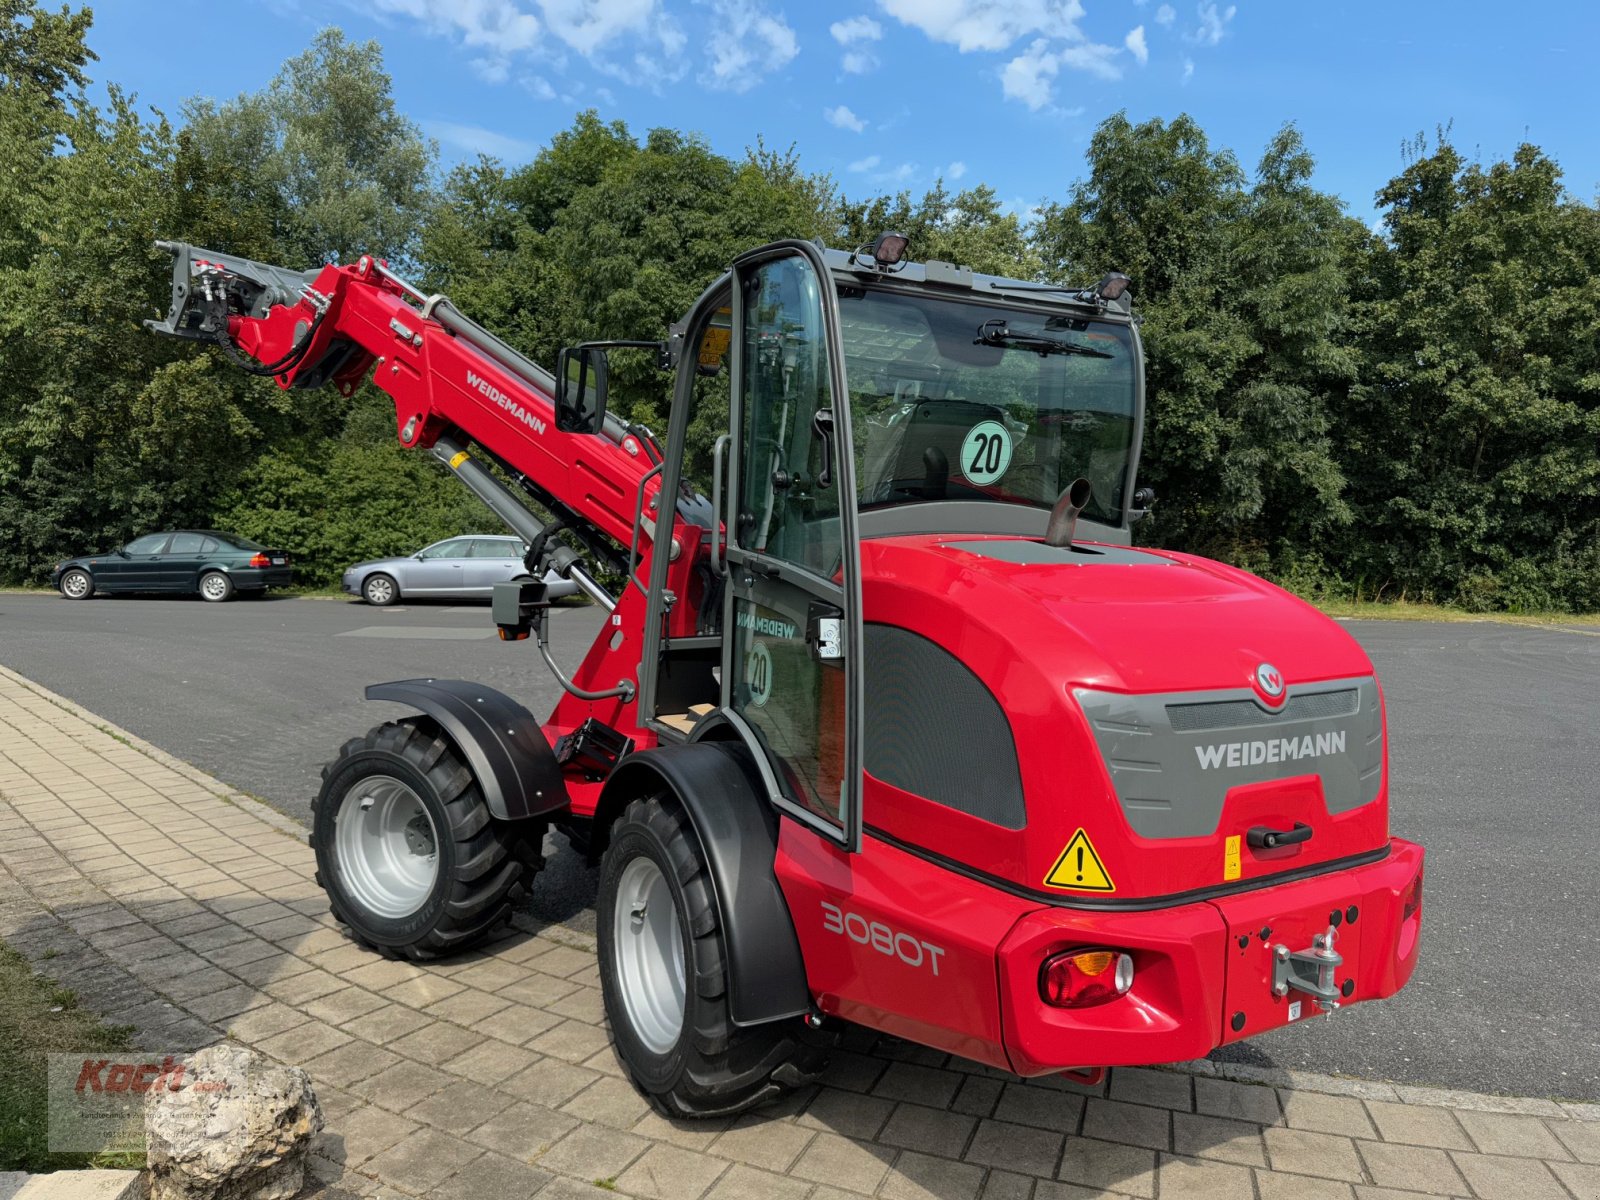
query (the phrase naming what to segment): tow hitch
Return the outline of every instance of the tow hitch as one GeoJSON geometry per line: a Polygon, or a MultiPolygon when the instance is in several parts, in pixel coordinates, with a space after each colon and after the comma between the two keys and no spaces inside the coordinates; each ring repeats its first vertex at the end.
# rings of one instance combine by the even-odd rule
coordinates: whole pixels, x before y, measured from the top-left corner
{"type": "Polygon", "coordinates": [[[1273,995],[1284,997],[1293,989],[1309,995],[1330,1012],[1339,1008],[1339,988],[1335,978],[1336,970],[1345,961],[1335,948],[1337,930],[1331,923],[1325,933],[1314,936],[1311,950],[1293,951],[1281,943],[1273,945],[1273,995]]]}

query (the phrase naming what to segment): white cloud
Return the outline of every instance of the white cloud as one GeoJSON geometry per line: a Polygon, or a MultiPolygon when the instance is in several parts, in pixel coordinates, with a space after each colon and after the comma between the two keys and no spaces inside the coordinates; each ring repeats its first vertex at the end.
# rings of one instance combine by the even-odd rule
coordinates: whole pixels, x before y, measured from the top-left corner
{"type": "Polygon", "coordinates": [[[867,123],[859,117],[848,107],[844,105],[839,105],[833,108],[825,109],[823,115],[828,122],[836,127],[858,133],[864,132],[867,123]]]}
{"type": "Polygon", "coordinates": [[[1007,98],[1019,100],[1035,111],[1045,107],[1053,97],[1052,81],[1059,71],[1060,63],[1056,56],[1049,51],[1047,41],[1041,38],[1033,42],[1029,49],[1006,64],[1001,73],[1003,91],[1007,98]]]}
{"type": "Polygon", "coordinates": [[[500,84],[506,82],[510,74],[510,64],[506,58],[479,58],[472,59],[469,66],[478,77],[491,84],[500,84]]]}
{"type": "Polygon", "coordinates": [[[847,169],[853,173],[864,173],[875,169],[881,164],[881,157],[877,155],[873,155],[850,163],[847,169]]]}
{"type": "Polygon", "coordinates": [[[1179,84],[1187,85],[1194,75],[1195,69],[1195,64],[1193,60],[1186,58],[1184,61],[1183,70],[1179,84]]]}
{"type": "Polygon", "coordinates": [[[858,16],[833,23],[829,26],[831,36],[841,45],[848,46],[859,42],[880,40],[883,32],[880,23],[870,17],[858,16]]]}
{"type": "Polygon", "coordinates": [[[1079,0],[878,0],[884,11],[907,25],[917,28],[935,40],[955,45],[961,52],[1005,50],[1022,37],[1031,35],[1075,39],[1083,37],[1077,25],[1085,13],[1079,0]]]}
{"type": "Polygon", "coordinates": [[[552,33],[584,57],[592,55],[599,47],[623,34],[648,34],[658,14],[656,0],[538,0],[546,24],[552,33]]]}
{"type": "Polygon", "coordinates": [[[950,180],[956,181],[962,178],[967,172],[967,165],[962,161],[958,160],[950,164],[946,172],[946,174],[950,180]]]}
{"type": "Polygon", "coordinates": [[[557,92],[548,80],[539,76],[527,76],[520,81],[538,100],[549,101],[557,98],[557,92]]]}
{"type": "Polygon", "coordinates": [[[506,64],[511,56],[531,50],[538,43],[541,27],[540,19],[523,8],[519,0],[456,0],[445,6],[427,0],[370,0],[372,10],[381,15],[401,16],[418,23],[433,34],[458,39],[464,46],[485,52],[472,65],[481,77],[493,82],[503,82],[507,75],[506,64]]]}
{"type": "Polygon", "coordinates": [[[841,69],[848,74],[865,74],[875,69],[879,61],[871,45],[882,38],[883,32],[881,24],[870,17],[858,16],[833,23],[829,28],[832,36],[844,50],[841,59],[841,69]]]}
{"type": "Polygon", "coordinates": [[[1236,6],[1230,5],[1224,10],[1219,10],[1218,4],[1211,0],[1205,0],[1196,7],[1200,25],[1189,37],[1191,41],[1207,46],[1216,46],[1225,36],[1227,24],[1233,19],[1236,13],[1236,6]]]}
{"type": "Polygon", "coordinates": [[[1145,37],[1144,26],[1140,25],[1136,27],[1127,34],[1123,43],[1141,65],[1145,65],[1150,57],[1145,37]]]}
{"type": "Polygon", "coordinates": [[[1082,71],[1112,82],[1121,78],[1122,70],[1115,60],[1120,51],[1115,47],[1094,43],[1084,43],[1063,48],[1058,54],[1061,65],[1082,71]]]}
{"type": "Polygon", "coordinates": [[[1163,26],[1170,26],[1176,20],[1176,10],[1169,4],[1162,4],[1157,10],[1154,17],[1156,23],[1163,26]]]}
{"type": "Polygon", "coordinates": [[[425,131],[442,142],[471,154],[484,154],[513,163],[524,161],[532,157],[538,147],[533,143],[478,126],[439,120],[423,121],[425,131]]]}
{"type": "Polygon", "coordinates": [[[800,52],[794,30],[780,16],[770,13],[756,0],[709,0],[717,32],[707,70],[702,79],[707,85],[736,92],[747,91],[761,81],[763,74],[779,70],[800,52]]]}
{"type": "Polygon", "coordinates": [[[1121,51],[1117,47],[1084,41],[1052,50],[1047,38],[1034,39],[1027,51],[1006,63],[1001,72],[1002,89],[1007,98],[1021,101],[1034,111],[1040,111],[1052,102],[1054,93],[1053,82],[1063,67],[1081,71],[1106,80],[1120,80],[1122,72],[1116,60],[1121,51]]]}

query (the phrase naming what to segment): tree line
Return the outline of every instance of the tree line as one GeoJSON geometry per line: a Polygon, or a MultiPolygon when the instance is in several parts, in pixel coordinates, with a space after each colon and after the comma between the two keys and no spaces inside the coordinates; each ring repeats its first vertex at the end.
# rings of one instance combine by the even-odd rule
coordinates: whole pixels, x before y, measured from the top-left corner
{"type": "MultiPolygon", "coordinates": [[[[326,29],[263,90],[224,101],[197,96],[171,116],[143,108],[112,83],[101,105],[87,95],[94,58],[90,12],[0,0],[0,581],[37,584],[56,560],[164,526],[220,526],[295,551],[305,582],[329,583],[346,564],[494,523],[429,457],[397,448],[392,405],[376,390],[287,392],[233,370],[215,352],[148,336],[139,321],[166,308],[171,262],[151,242],[161,236],[293,267],[382,255],[541,362],[582,338],[660,337],[739,250],[783,236],[857,246],[885,227],[908,233],[914,254],[1014,276],[1081,283],[1118,269],[1132,276],[1148,352],[1148,424],[1141,477],[1160,497],[1136,538],[1236,562],[1313,597],[1416,598],[1476,609],[1600,609],[1600,209],[1566,190],[1556,161],[1532,144],[1490,165],[1465,157],[1444,132],[1405,146],[1370,229],[1312,183],[1313,157],[1292,125],[1280,130],[1250,169],[1187,116],[1136,123],[1117,113],[1099,124],[1077,177],[1025,221],[985,186],[856,198],[788,151],[759,144],[737,158],[715,153],[701,137],[665,128],[643,134],[583,112],[525,166],[482,158],[441,173],[436,149],[395,106],[379,48],[326,29]]],[[[632,418],[663,428],[666,382],[644,358],[617,366],[614,401],[632,418]]]]}

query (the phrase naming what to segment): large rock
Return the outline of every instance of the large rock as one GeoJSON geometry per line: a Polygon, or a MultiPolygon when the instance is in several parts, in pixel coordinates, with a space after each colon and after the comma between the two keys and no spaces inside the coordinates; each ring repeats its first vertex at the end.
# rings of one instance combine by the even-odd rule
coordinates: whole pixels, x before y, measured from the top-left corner
{"type": "Polygon", "coordinates": [[[307,1074],[299,1068],[281,1066],[245,1047],[225,1042],[190,1055],[176,1087],[152,1087],[145,1102],[145,1125],[152,1200],[289,1200],[301,1190],[310,1143],[325,1123],[307,1074]]]}

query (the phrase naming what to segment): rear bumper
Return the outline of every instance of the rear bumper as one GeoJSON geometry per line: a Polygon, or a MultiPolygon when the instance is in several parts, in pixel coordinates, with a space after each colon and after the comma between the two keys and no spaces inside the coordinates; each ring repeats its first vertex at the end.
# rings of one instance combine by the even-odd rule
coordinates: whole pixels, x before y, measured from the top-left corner
{"type": "Polygon", "coordinates": [[[1418,959],[1421,910],[1405,915],[1405,900],[1423,869],[1423,848],[1396,838],[1383,860],[1307,879],[1171,908],[1141,912],[1106,912],[1056,908],[1034,911],[1018,921],[999,948],[1003,1037],[1014,1071],[1033,1076],[1079,1066],[1133,1065],[1201,1058],[1217,1047],[1325,1011],[1320,1003],[1297,988],[1275,995],[1273,960],[1279,945],[1297,953],[1311,949],[1311,938],[1336,922],[1335,947],[1344,959],[1334,972],[1341,1006],[1395,994],[1410,978],[1418,959]],[[1041,963],[1061,950],[1088,945],[1123,950],[1133,956],[1136,978],[1128,994],[1105,1005],[1065,1010],[1043,1003],[1038,985],[1041,963]]]}
{"type": "Polygon", "coordinates": [[[290,567],[257,568],[241,567],[232,569],[228,572],[236,588],[242,590],[252,590],[270,587],[286,587],[292,584],[292,572],[290,567]]]}

